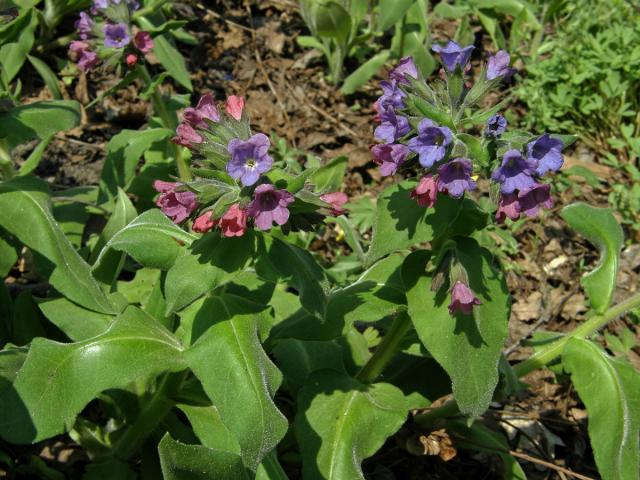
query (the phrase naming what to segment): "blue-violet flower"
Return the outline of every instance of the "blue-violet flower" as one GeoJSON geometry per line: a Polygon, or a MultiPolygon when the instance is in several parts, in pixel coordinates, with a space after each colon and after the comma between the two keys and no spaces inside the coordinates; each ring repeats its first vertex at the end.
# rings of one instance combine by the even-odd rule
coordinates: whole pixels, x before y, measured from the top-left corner
{"type": "Polygon", "coordinates": [[[508,151],[504,154],[501,166],[494,171],[491,178],[495,181],[501,183],[501,192],[504,194],[512,193],[517,190],[523,190],[534,185],[535,181],[532,176],[536,166],[535,161],[529,159],[525,159],[518,150],[513,149],[508,151]]]}
{"type": "Polygon", "coordinates": [[[269,230],[274,222],[279,225],[284,225],[288,220],[290,213],[287,206],[294,201],[293,195],[285,190],[276,190],[272,184],[262,184],[255,189],[254,198],[247,208],[247,214],[254,218],[256,227],[261,230],[269,230]]]}
{"type": "Polygon", "coordinates": [[[556,171],[560,169],[563,163],[563,157],[561,151],[564,145],[561,140],[552,138],[546,133],[534,141],[527,144],[527,153],[528,157],[536,162],[536,166],[535,171],[537,175],[541,176],[550,171],[556,171]]]}
{"type": "Polygon", "coordinates": [[[270,145],[269,139],[265,134],[260,133],[252,136],[249,140],[245,141],[238,139],[232,139],[229,143],[227,148],[231,156],[226,168],[228,174],[236,180],[240,179],[241,183],[245,186],[251,186],[257,182],[261,174],[266,172],[271,168],[273,161],[268,152],[270,145]]]}
{"type": "Polygon", "coordinates": [[[103,31],[105,35],[104,43],[105,47],[114,48],[122,48],[129,44],[130,38],[127,32],[126,24],[122,23],[116,24],[105,24],[103,27],[103,31]]]}
{"type": "Polygon", "coordinates": [[[463,71],[470,58],[472,50],[476,47],[472,45],[462,47],[454,41],[449,41],[444,47],[439,45],[433,45],[432,50],[439,53],[446,68],[450,72],[454,72],[458,64],[463,71]]]}
{"type": "Polygon", "coordinates": [[[476,183],[471,179],[471,175],[473,168],[471,161],[465,158],[456,158],[439,167],[438,170],[439,175],[438,182],[438,191],[447,193],[454,198],[461,198],[465,191],[470,191],[475,189],[476,183]]]}
{"type": "Polygon", "coordinates": [[[413,138],[408,142],[408,146],[411,151],[418,154],[419,158],[419,163],[425,168],[430,168],[435,163],[441,160],[445,157],[447,146],[452,142],[452,133],[450,129],[446,127],[440,127],[431,120],[426,118],[421,120],[418,126],[418,136],[413,138]]]}
{"type": "Polygon", "coordinates": [[[496,114],[491,117],[486,124],[485,133],[486,136],[490,136],[496,138],[503,134],[506,130],[507,124],[506,118],[500,114],[496,114]]]}
{"type": "Polygon", "coordinates": [[[410,128],[408,120],[406,117],[396,114],[392,107],[388,107],[381,110],[380,117],[382,123],[375,129],[374,134],[376,138],[385,143],[392,143],[409,132],[410,128]]]}
{"type": "Polygon", "coordinates": [[[398,63],[396,67],[389,72],[389,79],[394,80],[400,84],[407,84],[409,83],[406,78],[407,75],[416,79],[418,78],[418,71],[415,63],[412,57],[408,56],[402,58],[398,63]]]}
{"type": "Polygon", "coordinates": [[[510,56],[505,50],[500,50],[494,55],[489,57],[486,76],[489,81],[499,77],[506,79],[510,78],[516,71],[515,69],[509,67],[510,60],[510,56]]]}

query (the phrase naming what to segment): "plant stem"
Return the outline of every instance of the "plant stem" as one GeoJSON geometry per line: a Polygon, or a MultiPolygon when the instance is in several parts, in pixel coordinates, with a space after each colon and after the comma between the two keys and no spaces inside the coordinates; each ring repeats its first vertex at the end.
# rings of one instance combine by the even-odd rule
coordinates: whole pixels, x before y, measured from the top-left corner
{"type": "Polygon", "coordinates": [[[562,354],[565,344],[572,338],[584,338],[591,335],[603,327],[608,323],[628,311],[640,306],[640,292],[610,308],[604,313],[599,315],[595,315],[577,327],[567,335],[560,338],[534,354],[529,358],[521,362],[514,366],[514,371],[518,377],[524,376],[536,369],[544,366],[562,354]]]}
{"type": "MultiPolygon", "coordinates": [[[[155,112],[159,117],[164,127],[170,130],[175,130],[177,126],[177,118],[168,110],[160,92],[156,89],[154,89],[151,97],[155,112]]],[[[184,149],[172,143],[173,150],[179,177],[182,181],[187,182],[193,180],[184,155],[184,149]]],[[[152,79],[145,65],[139,65],[139,71],[148,88],[152,83],[152,79]]]]}
{"type": "Polygon", "coordinates": [[[160,382],[157,389],[148,401],[143,407],[135,421],[118,440],[114,447],[113,452],[114,457],[124,460],[128,460],[138,449],[144,441],[156,428],[173,407],[175,403],[172,399],[180,389],[182,384],[188,373],[188,369],[178,373],[167,373],[160,382]]]}
{"type": "Polygon", "coordinates": [[[285,472],[279,462],[276,451],[272,450],[263,460],[257,471],[256,480],[289,480],[285,472]]]}
{"type": "Polygon", "coordinates": [[[381,373],[400,348],[403,340],[407,332],[411,326],[411,320],[407,312],[403,310],[398,313],[394,319],[390,329],[384,337],[372,356],[356,376],[356,379],[364,383],[372,383],[381,373]]]}
{"type": "MultiPolygon", "coordinates": [[[[529,358],[517,364],[513,368],[518,377],[523,377],[535,369],[543,367],[561,355],[566,344],[571,338],[583,338],[588,337],[622,314],[640,306],[640,291],[620,303],[610,308],[603,314],[595,315],[572,331],[537,352],[529,358]]],[[[459,409],[454,399],[439,407],[414,417],[415,422],[423,426],[431,426],[435,420],[459,414],[459,409]]]]}

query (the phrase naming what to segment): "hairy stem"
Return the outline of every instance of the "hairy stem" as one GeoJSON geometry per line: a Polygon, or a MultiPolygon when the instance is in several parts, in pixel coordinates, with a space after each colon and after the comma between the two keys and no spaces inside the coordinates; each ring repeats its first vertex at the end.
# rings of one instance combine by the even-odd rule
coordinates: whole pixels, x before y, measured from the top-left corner
{"type": "Polygon", "coordinates": [[[403,310],[398,313],[394,319],[390,329],[384,337],[372,356],[355,377],[360,381],[364,383],[372,383],[382,372],[401,347],[401,343],[411,326],[411,321],[407,312],[403,310]]]}
{"type": "MultiPolygon", "coordinates": [[[[534,370],[543,367],[561,355],[566,344],[571,338],[582,338],[589,337],[607,324],[621,315],[635,308],[640,307],[640,291],[620,303],[610,308],[603,314],[595,315],[580,325],[571,332],[548,345],[537,352],[529,358],[515,365],[514,371],[518,377],[522,377],[534,370]]],[[[459,413],[458,405],[452,400],[439,407],[414,417],[415,422],[424,426],[432,425],[435,420],[455,415],[459,413]]]]}
{"type": "MultiPolygon", "coordinates": [[[[165,102],[160,92],[156,89],[154,89],[151,97],[155,113],[158,115],[164,127],[170,130],[175,130],[177,126],[177,118],[168,110],[165,102]]],[[[187,182],[193,180],[184,155],[184,149],[178,145],[172,144],[173,151],[179,177],[182,181],[187,182]]],[[[142,78],[148,87],[152,85],[152,79],[145,65],[140,65],[139,70],[142,78]]]]}

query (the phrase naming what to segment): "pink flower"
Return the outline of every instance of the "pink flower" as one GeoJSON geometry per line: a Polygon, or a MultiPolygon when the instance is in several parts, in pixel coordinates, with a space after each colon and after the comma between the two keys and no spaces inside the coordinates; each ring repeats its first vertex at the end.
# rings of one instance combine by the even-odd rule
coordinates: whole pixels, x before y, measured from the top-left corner
{"type": "Polygon", "coordinates": [[[422,177],[419,183],[414,190],[410,193],[410,197],[417,200],[420,207],[434,207],[437,197],[438,188],[436,179],[431,175],[427,175],[422,177]]]}
{"type": "Polygon", "coordinates": [[[177,135],[172,138],[172,142],[190,148],[195,144],[202,143],[204,139],[190,124],[186,123],[181,123],[176,130],[177,135]]]}
{"type": "Polygon", "coordinates": [[[341,192],[331,192],[320,196],[321,200],[331,205],[331,211],[332,215],[337,216],[341,215],[345,213],[345,209],[341,207],[348,201],[348,197],[345,193],[341,192]]]}
{"type": "Polygon", "coordinates": [[[511,193],[509,194],[501,194],[498,204],[498,208],[495,216],[497,223],[503,223],[507,217],[513,220],[517,220],[520,216],[521,208],[517,193],[511,193]]]}
{"type": "Polygon", "coordinates": [[[239,204],[233,204],[219,220],[219,225],[223,236],[226,237],[243,236],[246,230],[247,212],[241,208],[239,204]]]}
{"type": "Polygon", "coordinates": [[[153,39],[149,33],[144,31],[140,31],[135,34],[133,41],[134,47],[144,54],[149,53],[153,49],[154,45],[153,39]]]}
{"type": "Polygon", "coordinates": [[[135,54],[128,54],[125,59],[127,66],[131,68],[135,66],[137,64],[138,58],[135,54]]]}
{"type": "Polygon", "coordinates": [[[199,233],[205,233],[209,231],[217,225],[218,221],[212,217],[214,213],[211,211],[207,211],[195,219],[195,220],[192,226],[192,231],[199,233]]]}
{"type": "Polygon", "coordinates": [[[458,313],[471,314],[474,305],[480,305],[481,303],[472,290],[464,283],[460,281],[456,281],[451,291],[451,302],[448,308],[451,315],[458,313]]]}
{"type": "Polygon", "coordinates": [[[174,223],[179,224],[190,216],[196,209],[198,205],[196,194],[190,191],[176,191],[182,184],[157,180],[153,183],[153,188],[161,193],[156,201],[156,205],[160,208],[165,215],[172,219],[174,223]]]}
{"type": "Polygon", "coordinates": [[[290,213],[287,206],[294,201],[293,195],[285,190],[275,190],[274,186],[270,184],[262,184],[257,187],[254,192],[254,198],[247,208],[247,214],[254,218],[256,227],[261,230],[269,230],[274,222],[279,225],[284,225],[288,220],[290,213]]]}
{"type": "Polygon", "coordinates": [[[206,120],[210,120],[214,122],[219,122],[220,117],[211,94],[206,94],[201,97],[196,107],[194,108],[190,107],[185,109],[183,116],[185,121],[195,128],[200,128],[205,129],[209,126],[206,120]]]}
{"type": "Polygon", "coordinates": [[[81,41],[73,41],[70,45],[69,50],[77,60],[78,67],[85,72],[89,71],[99,63],[99,59],[97,53],[90,50],[90,46],[88,43],[81,41]]]}
{"type": "Polygon", "coordinates": [[[232,117],[236,120],[240,121],[241,119],[244,106],[244,98],[233,95],[228,97],[226,103],[226,112],[232,117]]]}
{"type": "Polygon", "coordinates": [[[537,215],[542,207],[549,208],[553,207],[553,200],[550,194],[550,185],[546,184],[536,184],[530,188],[520,191],[518,195],[518,199],[522,213],[529,217],[533,217],[537,215]]]}

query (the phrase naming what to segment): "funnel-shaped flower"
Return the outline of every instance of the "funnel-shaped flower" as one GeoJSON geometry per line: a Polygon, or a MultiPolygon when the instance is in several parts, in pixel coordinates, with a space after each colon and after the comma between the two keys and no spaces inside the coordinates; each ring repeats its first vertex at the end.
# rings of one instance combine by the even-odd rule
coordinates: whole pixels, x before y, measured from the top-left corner
{"type": "Polygon", "coordinates": [[[337,216],[344,214],[346,210],[342,207],[348,201],[348,197],[345,193],[341,192],[332,192],[321,195],[320,198],[321,200],[331,205],[331,211],[332,215],[337,216]]]}
{"type": "Polygon", "coordinates": [[[239,204],[233,204],[219,220],[219,224],[223,237],[238,237],[244,235],[246,228],[247,216],[247,212],[241,208],[239,204]]]}
{"type": "Polygon", "coordinates": [[[244,108],[244,99],[245,98],[233,95],[228,97],[226,101],[226,112],[233,118],[238,121],[240,121],[242,117],[242,113],[244,108]]]}
{"type": "Polygon", "coordinates": [[[443,159],[446,153],[446,149],[452,140],[452,133],[450,129],[446,127],[440,127],[431,120],[426,118],[421,120],[418,126],[418,136],[411,139],[408,143],[409,149],[419,155],[419,163],[426,168],[430,168],[435,163],[443,159]]]}
{"type": "Polygon", "coordinates": [[[438,180],[438,191],[447,193],[454,198],[461,198],[465,191],[470,191],[475,189],[476,183],[471,179],[471,175],[473,168],[471,161],[465,158],[457,158],[446,163],[438,168],[439,177],[438,180]]]}
{"type": "Polygon", "coordinates": [[[535,171],[537,175],[541,176],[550,171],[556,171],[560,169],[563,163],[563,157],[561,151],[564,145],[561,140],[552,138],[546,133],[534,141],[527,144],[527,154],[530,159],[534,160],[536,164],[535,171]]]}
{"type": "Polygon", "coordinates": [[[240,179],[241,183],[245,186],[251,186],[257,182],[261,174],[266,172],[271,168],[273,161],[268,152],[270,145],[270,139],[265,135],[261,133],[252,136],[249,140],[245,141],[238,139],[234,139],[230,141],[227,148],[231,156],[226,168],[229,175],[236,180],[240,179]]]}
{"type": "Polygon", "coordinates": [[[383,144],[379,145],[374,145],[371,149],[374,162],[380,166],[380,172],[383,176],[387,176],[395,174],[397,170],[405,161],[409,153],[409,148],[402,144],[383,144]]]}
{"type": "Polygon", "coordinates": [[[396,114],[394,110],[389,106],[381,110],[380,115],[382,122],[375,130],[374,134],[377,139],[387,144],[392,143],[408,133],[410,129],[409,123],[406,117],[396,114]]]}
{"type": "Polygon", "coordinates": [[[168,182],[157,180],[153,183],[153,188],[161,193],[155,203],[162,211],[166,215],[176,224],[180,223],[189,217],[195,211],[198,206],[197,197],[195,193],[190,191],[176,191],[176,189],[182,185],[178,183],[168,182]]]}
{"type": "Polygon", "coordinates": [[[521,209],[520,204],[518,200],[518,195],[515,193],[510,193],[508,194],[501,194],[498,204],[498,208],[495,216],[497,223],[503,223],[507,217],[513,220],[519,219],[521,209]]]}
{"type": "Polygon", "coordinates": [[[74,26],[78,32],[79,36],[82,40],[88,39],[91,35],[94,27],[94,23],[90,16],[86,12],[82,11],[79,15],[79,19],[75,22],[74,26]]]}
{"type": "Polygon", "coordinates": [[[204,233],[209,231],[214,228],[217,224],[217,220],[213,218],[213,211],[207,211],[195,219],[192,226],[192,231],[199,233],[204,233]]]}
{"type": "Polygon", "coordinates": [[[218,122],[220,117],[215,105],[213,97],[209,94],[205,94],[200,99],[196,107],[195,108],[191,107],[186,108],[183,114],[184,120],[195,128],[199,128],[206,129],[208,126],[207,120],[218,122]]]}
{"type": "Polygon", "coordinates": [[[389,72],[389,79],[394,80],[400,84],[408,84],[409,82],[406,78],[407,75],[416,79],[418,78],[418,72],[417,67],[412,57],[408,56],[401,59],[398,63],[396,67],[389,72]]]}
{"type": "Polygon", "coordinates": [[[122,48],[129,44],[130,38],[127,32],[126,24],[122,23],[116,24],[106,24],[103,26],[103,30],[105,37],[104,43],[105,47],[112,48],[122,48]]]}
{"type": "Polygon", "coordinates": [[[516,71],[515,69],[509,67],[510,60],[510,56],[505,50],[500,50],[494,55],[489,57],[486,76],[489,81],[499,77],[506,79],[510,78],[516,71]]]}
{"type": "Polygon", "coordinates": [[[501,192],[504,194],[512,193],[517,190],[523,190],[534,185],[535,181],[532,176],[536,165],[534,160],[523,158],[521,154],[518,150],[513,149],[508,151],[504,154],[501,166],[494,171],[492,175],[492,179],[497,182],[501,183],[501,192]]]}
{"type": "Polygon", "coordinates": [[[422,177],[419,183],[414,190],[410,193],[410,197],[417,200],[420,207],[434,207],[437,197],[438,188],[436,179],[431,175],[427,175],[422,177]]]}
{"type": "Polygon", "coordinates": [[[278,225],[284,225],[288,220],[290,213],[287,206],[294,201],[293,195],[285,190],[275,190],[274,186],[270,184],[262,184],[255,189],[253,201],[249,205],[247,209],[247,214],[254,218],[256,227],[261,230],[269,230],[274,223],[278,225]]]}
{"type": "Polygon", "coordinates": [[[464,283],[460,281],[456,281],[451,291],[451,301],[448,308],[451,315],[454,315],[458,313],[471,314],[474,306],[482,304],[480,301],[475,295],[473,291],[464,283]]]}
{"type": "Polygon", "coordinates": [[[487,122],[484,132],[486,136],[490,136],[496,138],[503,134],[506,130],[507,124],[505,117],[499,114],[495,114],[487,122]]]}
{"type": "Polygon", "coordinates": [[[193,147],[193,144],[198,144],[203,142],[203,137],[188,123],[184,122],[177,126],[176,132],[176,136],[172,137],[172,142],[189,148],[193,147]]]}
{"type": "Polygon", "coordinates": [[[536,184],[530,188],[519,192],[518,199],[522,213],[529,217],[532,217],[537,215],[542,207],[551,208],[553,205],[553,200],[550,194],[550,186],[547,184],[536,184]]]}
{"type": "Polygon", "coordinates": [[[454,41],[449,41],[444,47],[439,45],[433,45],[432,50],[440,54],[442,60],[446,68],[450,72],[454,72],[458,64],[463,71],[466,66],[470,58],[472,50],[476,47],[472,45],[462,47],[454,41]]]}
{"type": "Polygon", "coordinates": [[[153,40],[151,36],[148,32],[140,31],[135,34],[133,41],[134,47],[144,54],[150,53],[153,48],[154,44],[153,40]]]}

